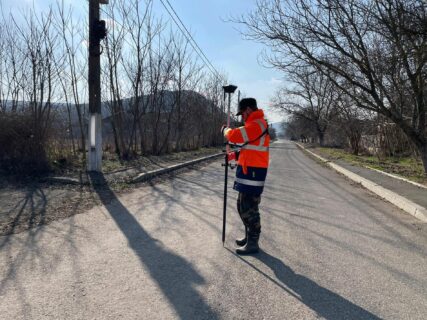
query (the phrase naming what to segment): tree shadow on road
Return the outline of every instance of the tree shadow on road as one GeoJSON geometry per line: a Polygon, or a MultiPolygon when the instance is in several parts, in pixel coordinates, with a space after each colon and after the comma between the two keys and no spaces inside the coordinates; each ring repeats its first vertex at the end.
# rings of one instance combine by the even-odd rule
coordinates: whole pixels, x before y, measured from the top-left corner
{"type": "Polygon", "coordinates": [[[95,190],[111,216],[124,235],[126,236],[129,246],[139,258],[141,263],[149,272],[153,280],[156,281],[163,293],[177,313],[180,319],[218,319],[219,317],[204,300],[195,288],[196,285],[204,283],[204,279],[198,274],[191,264],[181,257],[167,250],[159,241],[148,234],[135,218],[120,201],[109,187],[103,175],[101,174],[92,173],[90,176],[95,190]]]}
{"type": "Polygon", "coordinates": [[[285,291],[303,303],[322,317],[326,319],[382,319],[377,316],[337,294],[319,285],[312,280],[302,275],[295,273],[290,267],[286,265],[279,259],[261,250],[258,254],[253,256],[272,270],[277,278],[272,278],[246,259],[236,255],[240,259],[262,274],[285,291]]]}
{"type": "MultiPolygon", "coordinates": [[[[0,212],[0,226],[1,228],[0,235],[6,235],[27,229],[30,229],[35,226],[45,224],[45,219],[46,209],[48,201],[44,192],[43,189],[35,185],[26,186],[25,194],[22,195],[14,206],[4,212],[0,212]]],[[[0,244],[0,250],[3,245],[4,244],[0,244]]]]}

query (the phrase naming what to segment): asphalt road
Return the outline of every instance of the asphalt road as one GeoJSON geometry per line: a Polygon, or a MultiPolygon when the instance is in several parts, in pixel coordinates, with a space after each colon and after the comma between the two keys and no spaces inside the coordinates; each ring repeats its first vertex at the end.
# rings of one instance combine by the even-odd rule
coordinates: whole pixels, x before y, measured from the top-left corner
{"type": "Polygon", "coordinates": [[[262,224],[261,251],[257,256],[241,257],[234,255],[234,239],[242,234],[243,230],[235,209],[236,194],[230,184],[226,243],[224,248],[221,242],[222,217],[223,169],[217,161],[154,185],[144,185],[138,190],[117,199],[111,189],[97,189],[105,203],[114,198],[113,203],[28,232],[0,238],[0,319],[426,319],[427,310],[427,226],[371,194],[308,157],[291,143],[283,141],[272,145],[270,170],[261,204],[262,224]]]}

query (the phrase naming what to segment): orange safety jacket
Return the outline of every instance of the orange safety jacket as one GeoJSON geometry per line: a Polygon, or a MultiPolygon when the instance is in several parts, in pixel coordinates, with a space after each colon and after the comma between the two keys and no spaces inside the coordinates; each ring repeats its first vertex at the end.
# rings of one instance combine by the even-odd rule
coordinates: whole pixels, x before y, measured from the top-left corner
{"type": "Polygon", "coordinates": [[[269,163],[269,148],[270,138],[267,131],[268,125],[264,117],[264,113],[260,108],[250,114],[247,119],[244,126],[233,129],[228,128],[224,130],[224,136],[230,143],[241,144],[249,143],[242,147],[238,159],[234,189],[240,192],[255,194],[262,194],[269,163]]]}

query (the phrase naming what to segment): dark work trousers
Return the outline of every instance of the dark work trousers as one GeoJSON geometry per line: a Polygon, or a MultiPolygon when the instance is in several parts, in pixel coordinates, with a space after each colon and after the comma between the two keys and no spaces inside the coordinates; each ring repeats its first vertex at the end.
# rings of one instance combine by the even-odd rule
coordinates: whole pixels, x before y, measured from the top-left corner
{"type": "Polygon", "coordinates": [[[260,219],[259,206],[261,199],[261,195],[256,195],[245,193],[239,192],[237,203],[237,207],[240,217],[244,224],[248,234],[247,233],[248,237],[258,240],[261,232],[261,226],[260,219]]]}

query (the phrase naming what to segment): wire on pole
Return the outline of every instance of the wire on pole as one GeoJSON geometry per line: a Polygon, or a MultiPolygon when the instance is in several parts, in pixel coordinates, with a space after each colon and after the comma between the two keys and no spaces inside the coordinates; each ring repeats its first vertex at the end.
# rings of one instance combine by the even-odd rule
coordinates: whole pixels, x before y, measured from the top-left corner
{"type": "Polygon", "coordinates": [[[206,56],[203,51],[194,39],[191,34],[186,27],[168,0],[166,0],[170,8],[167,7],[163,0],[160,0],[160,1],[164,7],[184,36],[204,63],[209,69],[217,78],[218,80],[223,81],[225,80],[220,76],[220,74],[206,56]],[[177,21],[174,16],[178,19],[180,23],[180,25],[177,21]],[[171,13],[170,9],[172,10],[174,14],[171,13]]]}

